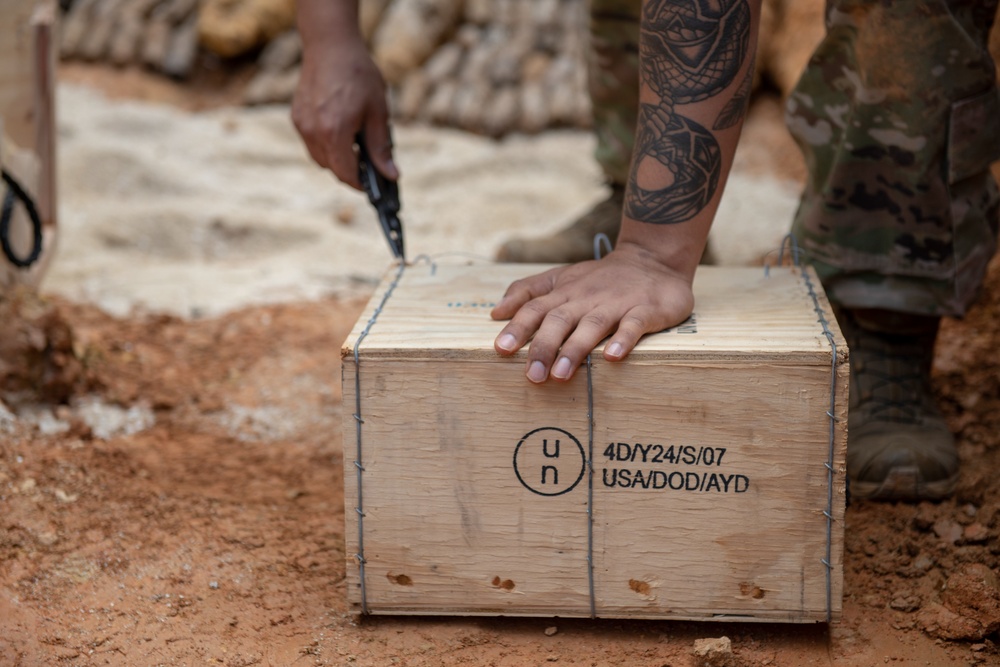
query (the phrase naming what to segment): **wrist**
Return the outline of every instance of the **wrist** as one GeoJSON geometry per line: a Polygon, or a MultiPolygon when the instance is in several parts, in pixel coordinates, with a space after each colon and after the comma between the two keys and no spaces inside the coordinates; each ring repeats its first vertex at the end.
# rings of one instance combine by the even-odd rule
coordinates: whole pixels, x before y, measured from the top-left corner
{"type": "Polygon", "coordinates": [[[655,225],[633,221],[625,217],[616,247],[640,259],[691,283],[707,241],[707,229],[691,223],[675,225],[655,225]]]}
{"type": "Polygon", "coordinates": [[[357,2],[349,0],[299,0],[297,12],[297,28],[302,39],[304,55],[309,52],[334,52],[344,49],[366,48],[360,28],[357,2]]]}
{"type": "Polygon", "coordinates": [[[320,68],[326,70],[333,69],[347,71],[353,71],[364,67],[371,57],[363,40],[359,35],[357,39],[351,38],[332,40],[319,40],[309,43],[303,40],[302,62],[304,67],[320,68]]]}

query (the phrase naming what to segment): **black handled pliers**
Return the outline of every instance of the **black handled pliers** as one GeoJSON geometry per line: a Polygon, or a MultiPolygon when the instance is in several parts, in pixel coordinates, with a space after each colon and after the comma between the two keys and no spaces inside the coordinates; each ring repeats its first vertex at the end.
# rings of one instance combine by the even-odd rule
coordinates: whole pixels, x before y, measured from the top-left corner
{"type": "Polygon", "coordinates": [[[394,256],[405,263],[403,230],[398,214],[401,207],[397,183],[384,177],[374,166],[366,148],[363,134],[357,134],[356,141],[358,149],[359,173],[360,179],[369,200],[376,210],[384,233],[394,256]]]}

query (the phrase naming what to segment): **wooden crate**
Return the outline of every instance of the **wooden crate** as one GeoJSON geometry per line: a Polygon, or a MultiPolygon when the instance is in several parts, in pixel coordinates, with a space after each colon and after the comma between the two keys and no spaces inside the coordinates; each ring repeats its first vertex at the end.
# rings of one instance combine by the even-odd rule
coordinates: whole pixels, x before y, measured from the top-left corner
{"type": "Polygon", "coordinates": [[[524,377],[525,356],[503,359],[492,348],[501,326],[487,315],[512,280],[545,268],[520,265],[416,265],[406,268],[366,337],[360,335],[398,272],[392,269],[343,347],[344,453],[348,595],[355,610],[375,614],[423,614],[577,616],[808,622],[836,620],[841,612],[848,350],[812,269],[774,268],[700,268],[696,281],[696,313],[683,325],[645,338],[625,362],[608,364],[598,353],[569,383],[530,384],[524,377]],[[826,336],[819,314],[830,324],[826,336]]]}

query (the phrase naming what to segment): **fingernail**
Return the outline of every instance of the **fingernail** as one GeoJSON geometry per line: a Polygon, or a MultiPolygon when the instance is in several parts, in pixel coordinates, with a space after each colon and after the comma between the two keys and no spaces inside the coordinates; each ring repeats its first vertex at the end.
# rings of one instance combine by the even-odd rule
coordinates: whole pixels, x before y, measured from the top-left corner
{"type": "Polygon", "coordinates": [[[551,374],[558,379],[565,379],[569,377],[571,370],[571,361],[566,357],[560,357],[554,366],[551,374]]]}
{"type": "Polygon", "coordinates": [[[501,349],[509,352],[514,350],[516,345],[516,339],[514,335],[509,333],[505,333],[498,338],[497,342],[497,346],[501,349]]]}
{"type": "Polygon", "coordinates": [[[400,175],[399,170],[394,160],[390,159],[387,162],[387,168],[391,171],[391,175],[394,175],[398,179],[400,175]]]}
{"type": "Polygon", "coordinates": [[[547,374],[545,365],[539,361],[534,361],[529,364],[527,372],[527,378],[534,383],[541,383],[545,381],[547,374]]]}
{"type": "Polygon", "coordinates": [[[623,348],[621,344],[617,342],[612,342],[606,349],[606,354],[611,357],[617,358],[621,356],[623,351],[623,348]]]}

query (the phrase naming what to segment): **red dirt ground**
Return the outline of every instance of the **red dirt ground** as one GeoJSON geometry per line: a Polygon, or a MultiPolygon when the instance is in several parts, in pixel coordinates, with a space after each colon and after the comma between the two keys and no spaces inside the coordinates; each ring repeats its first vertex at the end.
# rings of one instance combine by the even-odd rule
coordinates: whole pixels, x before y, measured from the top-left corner
{"type": "MultiPolygon", "coordinates": [[[[964,470],[956,498],[937,504],[854,503],[847,511],[844,616],[839,624],[810,626],[548,619],[360,618],[349,613],[346,600],[341,439],[340,345],[364,304],[327,301],[252,308],[214,319],[187,321],[151,314],[117,320],[88,305],[7,294],[0,297],[0,667],[194,665],[497,666],[533,665],[695,667],[692,647],[697,638],[729,636],[733,652],[712,664],[732,667],[834,665],[838,667],[1000,665],[1000,365],[1000,258],[994,261],[980,302],[964,321],[943,325],[935,368],[938,394],[958,442],[964,470]],[[89,403],[137,409],[146,430],[120,429],[105,439],[82,419],[89,403]]],[[[143,76],[75,66],[62,68],[63,79],[97,85],[107,92],[201,108],[238,100],[240,87],[206,85],[202,94],[143,76]]]]}
{"type": "Polygon", "coordinates": [[[1000,261],[994,261],[982,300],[964,321],[944,325],[935,372],[942,402],[959,441],[964,473],[956,498],[939,504],[853,504],[847,514],[845,616],[832,627],[553,619],[356,618],[345,603],[339,347],[362,304],[331,301],[252,308],[215,319],[192,321],[149,315],[117,320],[89,306],[19,295],[0,301],[0,394],[19,415],[29,403],[52,406],[69,431],[47,435],[24,419],[0,418],[0,665],[436,665],[637,665],[653,667],[694,665],[693,640],[726,635],[732,639],[731,665],[946,665],[999,664],[1000,592],[996,577],[1000,545],[1000,341],[1000,261]],[[122,406],[147,405],[156,419],[147,430],[100,439],[80,418],[81,395],[122,406]]]}

